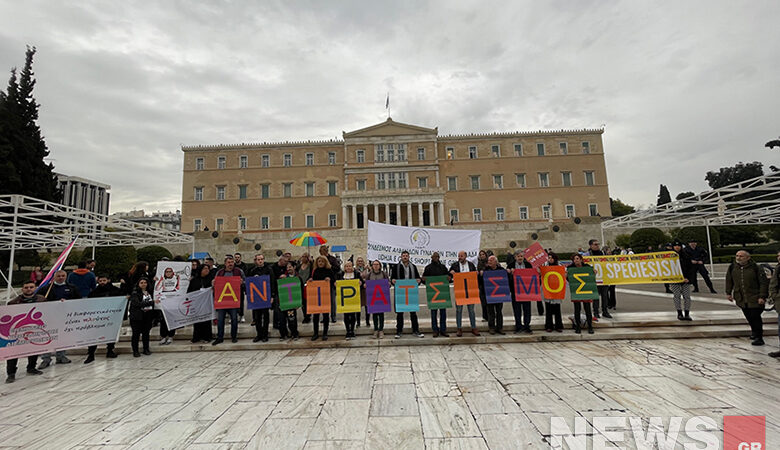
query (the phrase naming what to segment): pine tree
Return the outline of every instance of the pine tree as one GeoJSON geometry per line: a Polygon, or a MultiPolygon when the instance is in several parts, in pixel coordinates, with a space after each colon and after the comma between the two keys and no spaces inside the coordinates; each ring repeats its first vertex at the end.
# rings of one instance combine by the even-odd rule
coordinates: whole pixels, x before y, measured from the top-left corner
{"type": "Polygon", "coordinates": [[[50,154],[37,122],[38,118],[39,105],[33,96],[33,92],[36,82],[32,68],[35,47],[27,47],[25,65],[20,75],[13,68],[6,92],[0,92],[0,176],[4,181],[0,186],[0,194],[21,194],[56,202],[61,201],[61,193],[58,188],[53,164],[43,161],[50,154]]]}
{"type": "Polygon", "coordinates": [[[672,202],[670,194],[667,187],[665,185],[661,184],[660,186],[660,190],[657,199],[657,204],[658,206],[672,202]]]}

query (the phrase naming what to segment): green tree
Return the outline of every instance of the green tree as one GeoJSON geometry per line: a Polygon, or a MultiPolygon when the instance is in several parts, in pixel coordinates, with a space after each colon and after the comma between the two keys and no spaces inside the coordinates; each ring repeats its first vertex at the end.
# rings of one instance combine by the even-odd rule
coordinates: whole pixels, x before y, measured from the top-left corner
{"type": "Polygon", "coordinates": [[[629,234],[621,234],[615,237],[615,243],[618,247],[625,248],[631,247],[631,235],[629,234]]]}
{"type": "Polygon", "coordinates": [[[727,246],[730,245],[740,245],[744,246],[748,244],[759,243],[763,243],[767,240],[759,232],[759,227],[754,225],[742,225],[740,226],[723,226],[717,227],[718,232],[719,232],[721,245],[727,246]]]}
{"type": "Polygon", "coordinates": [[[155,266],[157,262],[165,258],[172,259],[173,257],[172,253],[166,248],[161,246],[154,245],[141,248],[137,250],[137,261],[146,261],[150,263],[150,265],[155,266]]]}
{"type": "MultiPolygon", "coordinates": [[[[701,246],[707,247],[707,238],[706,227],[702,226],[696,227],[684,227],[673,234],[674,237],[684,243],[687,243],[693,240],[697,241],[701,246]]],[[[710,240],[713,247],[719,246],[721,242],[720,235],[717,228],[713,227],[710,227],[710,240]]]]}
{"type": "Polygon", "coordinates": [[[657,201],[656,203],[658,206],[672,202],[670,194],[667,187],[665,185],[661,184],[660,186],[659,193],[657,197],[657,201]]]}
{"type": "Polygon", "coordinates": [[[656,248],[661,244],[668,242],[669,238],[663,231],[657,228],[644,228],[633,231],[630,240],[632,249],[637,253],[641,253],[646,251],[648,247],[656,248]]]}
{"type": "Polygon", "coordinates": [[[614,217],[624,216],[635,212],[635,208],[632,206],[622,202],[620,199],[614,199],[610,198],[610,202],[612,214],[613,218],[614,217]]]}
{"type": "Polygon", "coordinates": [[[118,281],[132,266],[137,261],[135,248],[132,246],[113,246],[109,247],[100,247],[96,248],[95,258],[96,262],[96,273],[109,275],[114,281],[118,281]]]}
{"type": "Polygon", "coordinates": [[[705,179],[712,189],[716,189],[763,175],[763,168],[762,163],[756,161],[751,163],[744,163],[740,162],[732,167],[726,167],[720,168],[717,172],[711,171],[707,172],[705,179]]]}
{"type": "Polygon", "coordinates": [[[39,105],[33,96],[33,92],[36,82],[32,68],[33,60],[36,49],[27,47],[25,65],[21,73],[17,74],[16,68],[11,70],[11,74],[6,91],[0,93],[0,177],[3,181],[0,185],[0,194],[21,194],[56,202],[61,201],[61,193],[58,188],[53,164],[43,161],[50,153],[37,123],[39,115],[39,105]]]}
{"type": "Polygon", "coordinates": [[[696,194],[694,192],[686,191],[687,192],[682,192],[678,194],[675,198],[677,200],[681,200],[687,198],[694,197],[696,194]]]}

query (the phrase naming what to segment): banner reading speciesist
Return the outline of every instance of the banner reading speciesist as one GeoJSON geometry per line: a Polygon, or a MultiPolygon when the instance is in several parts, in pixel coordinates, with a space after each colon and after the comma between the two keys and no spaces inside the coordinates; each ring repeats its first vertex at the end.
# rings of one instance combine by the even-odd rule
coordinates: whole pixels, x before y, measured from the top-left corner
{"type": "Polygon", "coordinates": [[[448,267],[457,261],[457,253],[462,250],[466,252],[468,259],[475,263],[478,255],[481,237],[481,230],[461,230],[395,226],[368,221],[367,236],[367,257],[369,261],[376,259],[383,263],[397,263],[400,259],[401,252],[405,250],[410,253],[410,261],[415,265],[424,266],[430,263],[433,252],[439,252],[441,262],[448,267]]]}
{"type": "Polygon", "coordinates": [[[679,283],[683,281],[683,277],[679,262],[679,255],[675,252],[657,252],[630,255],[584,256],[584,261],[593,267],[598,284],[609,285],[657,283],[679,283]]]}

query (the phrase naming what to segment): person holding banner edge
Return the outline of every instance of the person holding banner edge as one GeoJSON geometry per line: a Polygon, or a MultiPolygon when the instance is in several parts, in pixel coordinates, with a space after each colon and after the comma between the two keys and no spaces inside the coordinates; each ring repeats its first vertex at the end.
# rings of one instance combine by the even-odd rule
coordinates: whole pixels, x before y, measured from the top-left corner
{"type": "MultiPolygon", "coordinates": [[[[442,308],[443,309],[431,309],[431,321],[433,333],[433,337],[435,338],[441,335],[443,337],[450,337],[446,332],[446,309],[442,308]]],[[[440,256],[438,252],[434,252],[431,257],[431,263],[426,266],[423,273],[423,279],[435,276],[448,276],[451,282],[451,277],[445,265],[440,262],[440,256]]]]}
{"type": "MultiPolygon", "coordinates": [[[[63,301],[73,299],[81,299],[80,290],[74,285],[66,281],[67,273],[63,270],[58,270],[55,274],[49,287],[46,296],[47,301],[63,301]]],[[[65,350],[55,351],[57,364],[67,364],[72,361],[67,358],[65,350]]],[[[47,368],[51,363],[52,353],[46,353],[41,356],[41,363],[38,368],[39,370],[47,368]]]]}
{"type": "MultiPolygon", "coordinates": [[[[382,268],[382,263],[378,260],[371,261],[371,269],[366,274],[364,278],[366,281],[373,280],[389,280],[387,273],[382,268]]],[[[374,333],[373,336],[378,339],[382,339],[384,336],[384,325],[385,313],[372,313],[372,317],[374,333]]]]}
{"type": "MultiPolygon", "coordinates": [[[[36,289],[36,282],[31,280],[24,283],[22,287],[22,293],[17,297],[9,301],[7,305],[18,304],[27,304],[32,303],[45,302],[46,298],[35,293],[36,289]]],[[[18,358],[14,358],[6,360],[6,370],[7,374],[6,383],[14,383],[17,370],[18,358]]],[[[31,375],[40,375],[44,373],[36,368],[38,355],[32,355],[27,357],[27,365],[26,372],[31,375]]]]}
{"type": "MultiPolygon", "coordinates": [[[[335,275],[328,258],[320,254],[315,261],[315,267],[309,281],[329,281],[331,292],[331,298],[334,298],[335,284],[335,275]]],[[[313,335],[311,339],[313,342],[320,337],[319,330],[320,319],[322,318],[323,329],[322,340],[327,342],[328,338],[328,332],[330,321],[330,314],[334,314],[333,307],[333,303],[331,303],[331,313],[315,314],[312,315],[313,321],[313,335]]]]}
{"type": "MultiPolygon", "coordinates": [[[[199,264],[192,273],[193,275],[188,286],[187,293],[189,293],[212,287],[212,277],[211,268],[205,264],[201,265],[199,264]]],[[[213,338],[212,325],[212,320],[207,320],[193,325],[193,331],[191,343],[206,342],[211,342],[213,338]]]]}
{"type": "MultiPolygon", "coordinates": [[[[503,328],[503,303],[489,303],[485,302],[487,306],[489,330],[490,334],[495,334],[504,335],[503,328]]],[[[492,270],[499,270],[503,269],[495,255],[489,255],[484,271],[480,271],[480,279],[483,279],[482,286],[483,290],[486,289],[483,277],[485,271],[492,270]]]]}
{"type": "MultiPolygon", "coordinates": [[[[122,296],[121,290],[112,284],[109,277],[104,274],[97,275],[97,285],[95,289],[91,291],[87,298],[111,297],[122,296]]],[[[97,348],[97,345],[88,346],[88,355],[83,364],[88,364],[94,361],[97,348]]],[[[106,358],[115,358],[118,356],[115,352],[115,343],[111,342],[106,345],[107,349],[106,358]]]]}
{"type": "MultiPolygon", "coordinates": [[[[553,331],[562,332],[563,328],[561,310],[562,301],[555,299],[549,299],[545,297],[544,302],[546,303],[545,312],[545,329],[548,333],[553,331]]],[[[553,252],[548,252],[548,260],[546,265],[551,266],[559,266],[559,257],[553,252]]]]}
{"type": "MultiPolygon", "coordinates": [[[[360,289],[358,295],[362,295],[364,291],[364,281],[360,275],[356,272],[352,262],[347,260],[343,265],[343,273],[338,276],[338,279],[343,280],[350,280],[357,279],[360,283],[360,289]]],[[[359,313],[344,313],[344,322],[346,329],[346,339],[351,340],[356,338],[355,331],[359,313]]],[[[361,300],[363,304],[366,301],[361,300]]]]}
{"type": "MultiPolygon", "coordinates": [[[[452,264],[449,271],[451,276],[453,276],[457,273],[476,272],[477,268],[473,263],[467,260],[467,253],[462,250],[458,252],[458,261],[452,264]]],[[[476,326],[475,309],[474,304],[467,304],[467,310],[471,327],[471,331],[474,336],[479,336],[480,334],[476,326]]],[[[456,335],[461,338],[462,335],[462,323],[463,305],[456,305],[456,324],[457,330],[456,335]]]]}
{"type": "MultiPolygon", "coordinates": [[[[512,301],[513,314],[515,321],[515,334],[523,332],[529,334],[533,334],[530,327],[531,317],[531,301],[512,301]]],[[[533,268],[532,264],[525,259],[524,251],[520,249],[515,251],[513,263],[507,265],[507,273],[512,276],[514,269],[529,269],[533,268]]],[[[510,287],[514,297],[515,283],[510,283],[510,287]]]]}
{"type": "MultiPolygon", "coordinates": [[[[591,308],[592,300],[580,300],[576,301],[572,301],[574,308],[574,329],[576,334],[581,334],[581,314],[582,304],[584,304],[586,319],[587,330],[589,334],[594,334],[592,323],[593,320],[591,308]]],[[[586,267],[589,265],[584,263],[582,256],[578,253],[576,253],[571,256],[572,263],[568,267],[586,267]]]]}
{"type": "MultiPolygon", "coordinates": [[[[408,251],[404,250],[401,254],[401,260],[394,268],[391,282],[394,286],[397,279],[415,279],[418,284],[421,282],[420,274],[416,266],[410,262],[410,256],[408,251]]],[[[412,334],[416,337],[423,338],[424,334],[419,331],[419,325],[417,313],[413,311],[409,312],[412,329],[412,334]]],[[[396,332],[395,339],[401,339],[403,331],[404,312],[396,312],[396,332]]]]}
{"type": "MultiPolygon", "coordinates": [[[[280,327],[280,340],[284,340],[289,337],[295,340],[299,339],[299,333],[297,325],[297,308],[280,310],[283,319],[282,321],[284,328],[280,327]]],[[[292,279],[298,283],[301,294],[303,291],[303,283],[297,274],[295,262],[290,261],[287,265],[287,272],[279,278],[292,279]]],[[[276,300],[281,308],[280,298],[276,300]]]]}
{"type": "MultiPolygon", "coordinates": [[[[276,284],[277,278],[270,266],[265,264],[265,258],[263,254],[255,254],[254,261],[255,266],[249,270],[248,276],[262,276],[267,275],[270,279],[270,294],[273,300],[271,301],[278,301],[277,297],[277,288],[276,284]]],[[[264,308],[252,310],[253,320],[256,332],[256,336],[252,339],[254,343],[261,342],[267,342],[269,337],[269,324],[270,316],[269,309],[264,308]]]]}
{"type": "MultiPolygon", "coordinates": [[[[232,308],[228,309],[217,309],[217,337],[212,343],[213,346],[220,344],[224,341],[225,316],[229,313],[231,321],[231,339],[232,343],[237,343],[238,325],[238,318],[239,308],[232,308]]],[[[244,284],[245,276],[244,272],[234,266],[235,261],[233,255],[227,255],[224,260],[224,267],[216,272],[214,279],[221,277],[226,277],[237,276],[241,279],[239,296],[243,299],[244,291],[244,284]]]]}

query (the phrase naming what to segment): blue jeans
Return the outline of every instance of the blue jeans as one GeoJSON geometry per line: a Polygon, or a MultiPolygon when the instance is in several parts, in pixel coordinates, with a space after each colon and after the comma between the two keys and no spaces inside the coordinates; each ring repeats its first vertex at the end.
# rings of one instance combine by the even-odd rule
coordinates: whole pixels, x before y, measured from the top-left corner
{"type": "Polygon", "coordinates": [[[432,329],[434,333],[439,333],[443,334],[446,333],[446,309],[431,309],[431,319],[432,329]],[[437,324],[437,312],[439,317],[439,324],[437,324]]]}
{"type": "Polygon", "coordinates": [[[531,318],[531,303],[533,302],[527,301],[521,302],[512,302],[513,312],[515,320],[515,331],[519,331],[530,326],[531,318]]]}
{"type": "Polygon", "coordinates": [[[230,314],[231,322],[230,327],[231,325],[231,339],[237,338],[238,324],[238,308],[231,309],[221,309],[217,310],[218,317],[217,334],[217,340],[224,340],[224,334],[225,320],[226,314],[230,314]]]}
{"type": "MultiPolygon", "coordinates": [[[[470,323],[472,329],[476,329],[475,312],[475,308],[473,304],[469,304],[471,305],[467,305],[466,304],[470,323]]],[[[458,329],[462,328],[462,319],[463,305],[456,305],[456,325],[458,329]]]]}

